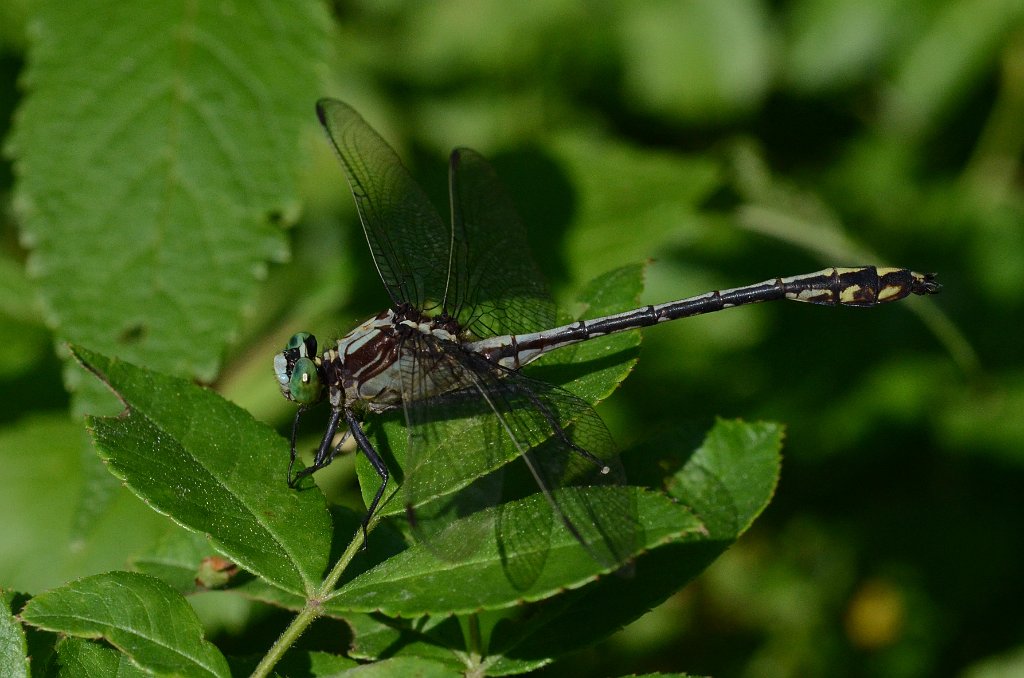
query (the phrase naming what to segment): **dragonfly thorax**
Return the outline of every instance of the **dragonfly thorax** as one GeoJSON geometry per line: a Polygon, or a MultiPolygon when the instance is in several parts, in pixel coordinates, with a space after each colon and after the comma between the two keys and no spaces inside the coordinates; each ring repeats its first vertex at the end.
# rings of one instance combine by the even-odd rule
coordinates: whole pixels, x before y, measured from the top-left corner
{"type": "MultiPolygon", "coordinates": [[[[400,307],[387,310],[365,321],[340,338],[320,356],[316,356],[316,340],[311,334],[303,332],[293,336],[283,351],[275,355],[275,373],[284,398],[304,405],[313,405],[326,397],[334,408],[358,402],[372,411],[382,412],[393,408],[403,403],[402,373],[403,361],[413,360],[409,338],[418,335],[426,335],[443,342],[459,342],[459,326],[447,316],[430,317],[407,308],[400,307]]],[[[430,395],[436,395],[448,390],[441,380],[428,390],[430,395]]]]}

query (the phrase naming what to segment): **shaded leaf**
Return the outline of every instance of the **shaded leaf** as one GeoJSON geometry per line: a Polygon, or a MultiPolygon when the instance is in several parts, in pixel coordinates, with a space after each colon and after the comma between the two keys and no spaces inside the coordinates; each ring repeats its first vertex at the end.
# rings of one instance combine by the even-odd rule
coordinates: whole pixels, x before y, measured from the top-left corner
{"type": "MultiPolygon", "coordinates": [[[[723,185],[722,169],[719,162],[708,156],[681,156],[675,153],[653,152],[610,139],[564,133],[552,138],[552,153],[568,175],[566,179],[576,194],[576,200],[568,207],[573,210],[571,227],[565,235],[564,251],[569,260],[570,275],[585,281],[626,262],[637,261],[658,255],[667,243],[678,246],[694,242],[702,235],[703,222],[707,217],[700,207],[723,185]]],[[[544,213],[551,208],[544,204],[544,213]]]]}
{"type": "Polygon", "coordinates": [[[591,644],[638,618],[686,585],[727,549],[769,502],[778,479],[782,427],[771,423],[750,424],[720,420],[675,477],[672,494],[702,521],[701,538],[671,542],[636,558],[633,576],[627,579],[602,578],[590,586],[532,606],[526,621],[497,626],[492,636],[491,652],[523,660],[556,656],[591,644]]]}
{"type": "Polygon", "coordinates": [[[978,86],[979,75],[987,71],[1005,45],[1007,38],[1024,19],[1024,6],[1017,0],[965,0],[958,2],[942,3],[937,14],[929,24],[925,33],[901,55],[892,84],[887,90],[883,103],[882,120],[905,147],[915,140],[924,140],[945,116],[978,86]]]}
{"type": "Polygon", "coordinates": [[[130,678],[152,676],[153,674],[141,668],[120,652],[92,641],[76,637],[65,637],[57,646],[57,678],[89,678],[95,676],[115,676],[119,678],[130,678]]]}
{"type": "Polygon", "coordinates": [[[230,676],[226,660],[217,648],[202,638],[202,628],[192,608],[178,593],[158,579],[137,573],[112,572],[82,579],[44,593],[32,599],[20,614],[26,622],[48,630],[86,638],[103,638],[132,658],[135,663],[149,671],[192,676],[230,676]]]}
{"type": "Polygon", "coordinates": [[[463,666],[463,662],[455,652],[464,645],[457,620],[453,617],[436,620],[431,619],[415,620],[390,619],[382,615],[347,613],[344,619],[353,632],[352,656],[364,660],[377,660],[394,657],[411,656],[427,659],[449,665],[453,670],[463,666]],[[450,629],[438,628],[454,626],[456,641],[451,643],[443,632],[450,629]]]}
{"type": "MultiPolygon", "coordinates": [[[[607,398],[628,375],[636,364],[641,335],[639,329],[605,336],[562,348],[543,356],[524,369],[531,376],[558,385],[593,405],[607,398]]],[[[643,289],[645,264],[631,264],[607,272],[591,280],[577,296],[576,302],[584,308],[577,319],[589,319],[621,312],[636,307],[643,289]]]]}
{"type": "MultiPolygon", "coordinates": [[[[357,662],[349,658],[320,651],[293,650],[286,653],[279,663],[275,666],[273,675],[291,678],[304,678],[335,677],[345,670],[359,666],[357,662]]],[[[232,669],[232,676],[250,675],[258,665],[261,658],[260,656],[252,656],[243,658],[233,657],[228,659],[232,669]]]]}
{"type": "Polygon", "coordinates": [[[109,511],[90,524],[87,534],[77,537],[70,532],[83,484],[79,461],[81,442],[88,438],[81,424],[70,419],[65,411],[26,417],[0,430],[0,494],[4,498],[6,514],[17,518],[0,521],[0,582],[13,588],[33,592],[50,588],[70,579],[122,567],[128,557],[148,545],[154,532],[166,526],[167,520],[151,510],[129,492],[119,492],[109,511]]]}
{"type": "Polygon", "coordinates": [[[646,3],[637,6],[623,17],[621,24],[625,86],[632,105],[680,120],[700,122],[734,117],[754,107],[767,88],[772,78],[767,16],[760,3],[744,0],[737,2],[646,3]]]}
{"type": "Polygon", "coordinates": [[[322,495],[317,490],[299,492],[287,488],[284,478],[289,445],[277,434],[210,390],[76,347],[76,356],[123,399],[128,409],[120,417],[88,419],[102,456],[136,494],[187,528],[208,534],[223,553],[250,571],[296,594],[313,590],[325,570],[330,542],[330,523],[322,495]]]}
{"type": "Polygon", "coordinates": [[[788,32],[784,65],[785,78],[798,89],[813,93],[818,90],[833,91],[851,86],[858,81],[872,75],[871,71],[893,47],[897,40],[918,18],[914,8],[905,3],[897,5],[886,0],[800,0],[789,6],[787,13],[788,32]]]}

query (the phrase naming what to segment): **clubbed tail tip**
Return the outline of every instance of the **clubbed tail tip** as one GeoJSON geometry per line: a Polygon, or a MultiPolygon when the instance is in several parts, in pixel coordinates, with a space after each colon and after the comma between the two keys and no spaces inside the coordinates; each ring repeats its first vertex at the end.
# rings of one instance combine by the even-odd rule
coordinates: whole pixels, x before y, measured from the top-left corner
{"type": "Polygon", "coordinates": [[[940,292],[942,288],[941,284],[936,281],[937,273],[920,274],[916,273],[914,275],[915,279],[912,292],[918,295],[925,295],[936,294],[940,292]]]}

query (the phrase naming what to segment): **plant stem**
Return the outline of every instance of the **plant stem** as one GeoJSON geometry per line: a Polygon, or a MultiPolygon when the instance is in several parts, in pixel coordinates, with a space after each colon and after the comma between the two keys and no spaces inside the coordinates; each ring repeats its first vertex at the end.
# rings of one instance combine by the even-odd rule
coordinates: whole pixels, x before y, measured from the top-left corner
{"type": "Polygon", "coordinates": [[[280,660],[284,654],[319,614],[320,605],[313,606],[313,599],[309,599],[306,605],[292,621],[263,658],[252,674],[252,678],[263,678],[269,675],[273,668],[280,660]]]}
{"type": "Polygon", "coordinates": [[[469,633],[469,646],[471,658],[475,664],[479,663],[482,657],[481,636],[480,631],[479,616],[476,614],[471,614],[468,619],[469,633]]]}
{"type": "MultiPolygon", "coordinates": [[[[361,527],[356,533],[347,548],[320,585],[309,595],[303,608],[278,638],[251,675],[251,678],[264,678],[269,675],[273,668],[308,627],[322,612],[324,603],[328,598],[344,571],[364,542],[361,527]]],[[[377,522],[374,518],[367,527],[368,533],[377,522]]]]}

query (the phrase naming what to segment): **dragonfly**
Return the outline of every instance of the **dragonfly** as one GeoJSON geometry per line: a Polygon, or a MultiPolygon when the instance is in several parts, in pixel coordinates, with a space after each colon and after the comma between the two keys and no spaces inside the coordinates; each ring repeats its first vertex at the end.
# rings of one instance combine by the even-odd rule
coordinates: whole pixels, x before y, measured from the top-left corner
{"type": "Polygon", "coordinates": [[[388,485],[390,471],[364,429],[365,417],[399,409],[405,418],[406,446],[401,490],[409,523],[422,530],[426,504],[465,492],[495,503],[500,500],[500,482],[479,480],[497,473],[516,457],[521,458],[551,514],[596,558],[613,566],[629,559],[640,527],[627,494],[613,494],[626,480],[605,425],[590,404],[566,390],[525,374],[522,368],[549,352],[599,337],[748,304],[786,299],[827,306],[869,307],[941,290],[935,276],[900,268],[869,266],[839,267],[722,290],[558,326],[555,305],[539,270],[526,251],[525,229],[493,168],[479,153],[463,147],[452,151],[449,164],[450,221],[447,225],[391,147],[354,109],[339,100],[323,99],[316,103],[317,116],[340,159],[376,269],[391,300],[390,306],[319,351],[316,338],[306,331],[295,334],[274,358],[274,370],[282,395],[299,406],[293,423],[287,481],[292,487],[331,463],[350,436],[381,479],[362,522],[363,539],[388,485]],[[327,426],[311,464],[295,473],[297,431],[302,414],[325,399],[331,408],[327,426]],[[480,454],[452,454],[444,423],[474,417],[481,421],[480,454]],[[613,490],[600,495],[603,506],[584,490],[593,486],[613,490]],[[338,444],[334,442],[341,426],[348,427],[338,444]]]}

